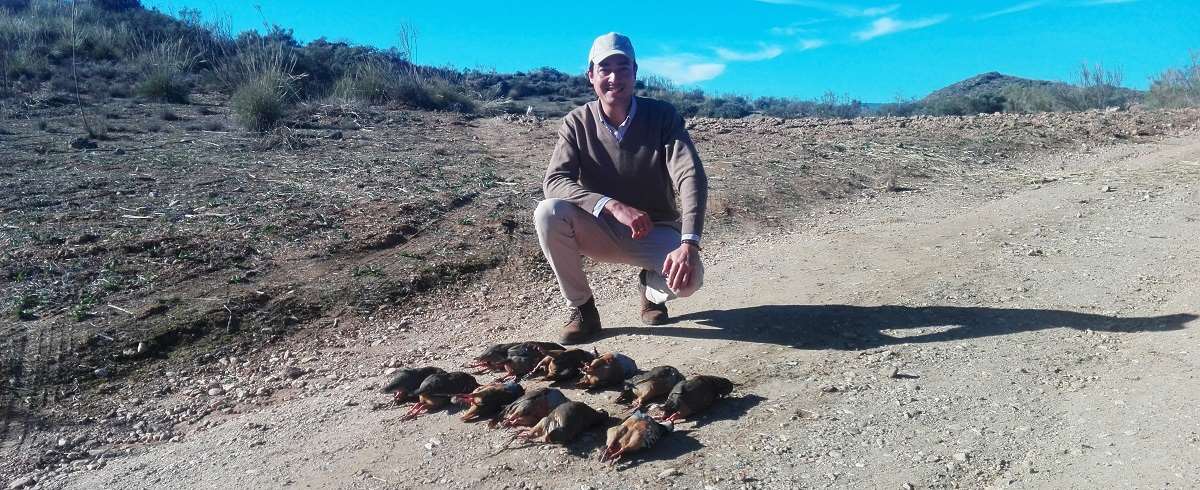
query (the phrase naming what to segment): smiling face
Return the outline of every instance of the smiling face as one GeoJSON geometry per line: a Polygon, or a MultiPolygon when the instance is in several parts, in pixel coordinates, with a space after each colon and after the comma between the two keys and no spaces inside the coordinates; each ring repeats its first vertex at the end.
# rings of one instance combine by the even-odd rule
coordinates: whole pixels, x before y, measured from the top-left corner
{"type": "Polygon", "coordinates": [[[637,65],[631,62],[627,56],[620,54],[614,54],[589,67],[587,75],[599,100],[606,106],[623,108],[628,106],[635,91],[637,65]]]}

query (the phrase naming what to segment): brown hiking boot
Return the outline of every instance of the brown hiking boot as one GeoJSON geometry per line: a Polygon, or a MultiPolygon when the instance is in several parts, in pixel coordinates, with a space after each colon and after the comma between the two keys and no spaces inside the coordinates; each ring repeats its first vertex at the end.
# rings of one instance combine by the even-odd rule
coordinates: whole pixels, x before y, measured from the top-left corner
{"type": "Polygon", "coordinates": [[[643,269],[639,274],[639,293],[641,305],[640,317],[643,323],[647,325],[662,325],[668,322],[669,318],[666,304],[656,304],[647,299],[645,294],[646,286],[646,276],[650,271],[643,269]]]}
{"type": "Polygon", "coordinates": [[[563,328],[561,339],[562,344],[576,344],[589,341],[599,333],[602,327],[598,311],[594,302],[594,298],[590,298],[587,302],[580,306],[574,307],[570,318],[563,328]]]}

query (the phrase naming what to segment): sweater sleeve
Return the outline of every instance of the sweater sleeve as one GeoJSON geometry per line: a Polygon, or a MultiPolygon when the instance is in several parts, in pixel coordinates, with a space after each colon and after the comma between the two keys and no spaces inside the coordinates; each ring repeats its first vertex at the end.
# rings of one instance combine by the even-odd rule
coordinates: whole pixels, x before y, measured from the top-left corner
{"type": "Polygon", "coordinates": [[[562,199],[572,203],[588,212],[593,213],[597,205],[604,195],[587,190],[579,183],[580,171],[580,149],[569,119],[565,119],[558,132],[558,141],[550,159],[543,186],[545,198],[553,198],[562,199]]]}
{"type": "Polygon", "coordinates": [[[668,173],[680,201],[681,225],[681,235],[693,235],[698,237],[702,235],[707,199],[708,181],[698,153],[686,129],[683,118],[676,112],[672,110],[670,127],[666,134],[665,143],[666,161],[668,173]]]}

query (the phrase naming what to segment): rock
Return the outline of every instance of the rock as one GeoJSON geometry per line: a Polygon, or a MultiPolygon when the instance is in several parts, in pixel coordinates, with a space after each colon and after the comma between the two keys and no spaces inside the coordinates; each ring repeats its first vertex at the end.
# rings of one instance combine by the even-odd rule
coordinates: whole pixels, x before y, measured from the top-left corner
{"type": "Polygon", "coordinates": [[[94,375],[100,378],[106,378],[110,376],[110,372],[107,368],[101,367],[93,371],[94,375]]]}
{"type": "Polygon", "coordinates": [[[964,463],[968,461],[969,457],[968,453],[963,452],[959,452],[952,455],[953,459],[957,462],[964,463]]]}
{"type": "Polygon", "coordinates": [[[94,149],[98,147],[98,144],[90,139],[91,138],[81,136],[73,139],[69,142],[69,147],[72,149],[94,149]]]}
{"type": "Polygon", "coordinates": [[[661,472],[656,476],[659,478],[666,478],[678,476],[682,473],[676,468],[667,468],[661,472]]]}
{"type": "Polygon", "coordinates": [[[893,366],[884,366],[880,371],[880,375],[884,378],[896,378],[899,373],[897,367],[893,366]]]}
{"type": "Polygon", "coordinates": [[[283,374],[284,378],[293,380],[305,375],[308,371],[305,369],[294,366],[289,366],[284,369],[283,374]]]}
{"type": "Polygon", "coordinates": [[[838,392],[839,390],[837,386],[831,385],[821,386],[821,391],[827,393],[831,393],[838,392]]]}
{"type": "Polygon", "coordinates": [[[331,131],[326,137],[329,139],[335,140],[339,140],[343,139],[344,136],[342,131],[331,131]]]}
{"type": "Polygon", "coordinates": [[[1044,252],[1040,249],[1032,249],[1027,252],[1027,255],[1032,257],[1037,256],[1045,256],[1044,252]]]}
{"type": "Polygon", "coordinates": [[[124,149],[120,148],[116,148],[115,150],[114,148],[113,154],[118,156],[125,155],[126,151],[124,149]]]}
{"type": "Polygon", "coordinates": [[[1112,192],[1116,189],[1108,185],[1106,185],[1101,187],[1101,191],[1104,192],[1112,192]]]}
{"type": "Polygon", "coordinates": [[[219,396],[225,394],[225,390],[222,388],[218,387],[215,387],[211,388],[207,391],[208,395],[213,396],[219,396]]]}
{"type": "Polygon", "coordinates": [[[11,490],[19,489],[29,487],[34,485],[37,481],[35,477],[31,475],[28,475],[23,477],[18,478],[10,483],[7,488],[11,490]]]}

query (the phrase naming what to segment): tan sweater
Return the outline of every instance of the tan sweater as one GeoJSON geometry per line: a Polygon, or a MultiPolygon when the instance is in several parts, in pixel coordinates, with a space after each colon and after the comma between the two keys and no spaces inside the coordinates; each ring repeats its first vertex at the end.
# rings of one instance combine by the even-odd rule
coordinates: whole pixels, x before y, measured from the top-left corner
{"type": "Polygon", "coordinates": [[[682,235],[701,235],[707,196],[707,179],[698,154],[685,128],[683,119],[669,103],[638,97],[636,113],[620,142],[602,125],[599,101],[592,101],[572,111],[564,118],[558,134],[558,142],[551,157],[544,181],[545,197],[563,199],[573,203],[590,213],[604,195],[646,212],[656,224],[666,224],[679,229],[682,235]],[[675,205],[677,195],[682,206],[675,205]]]}

